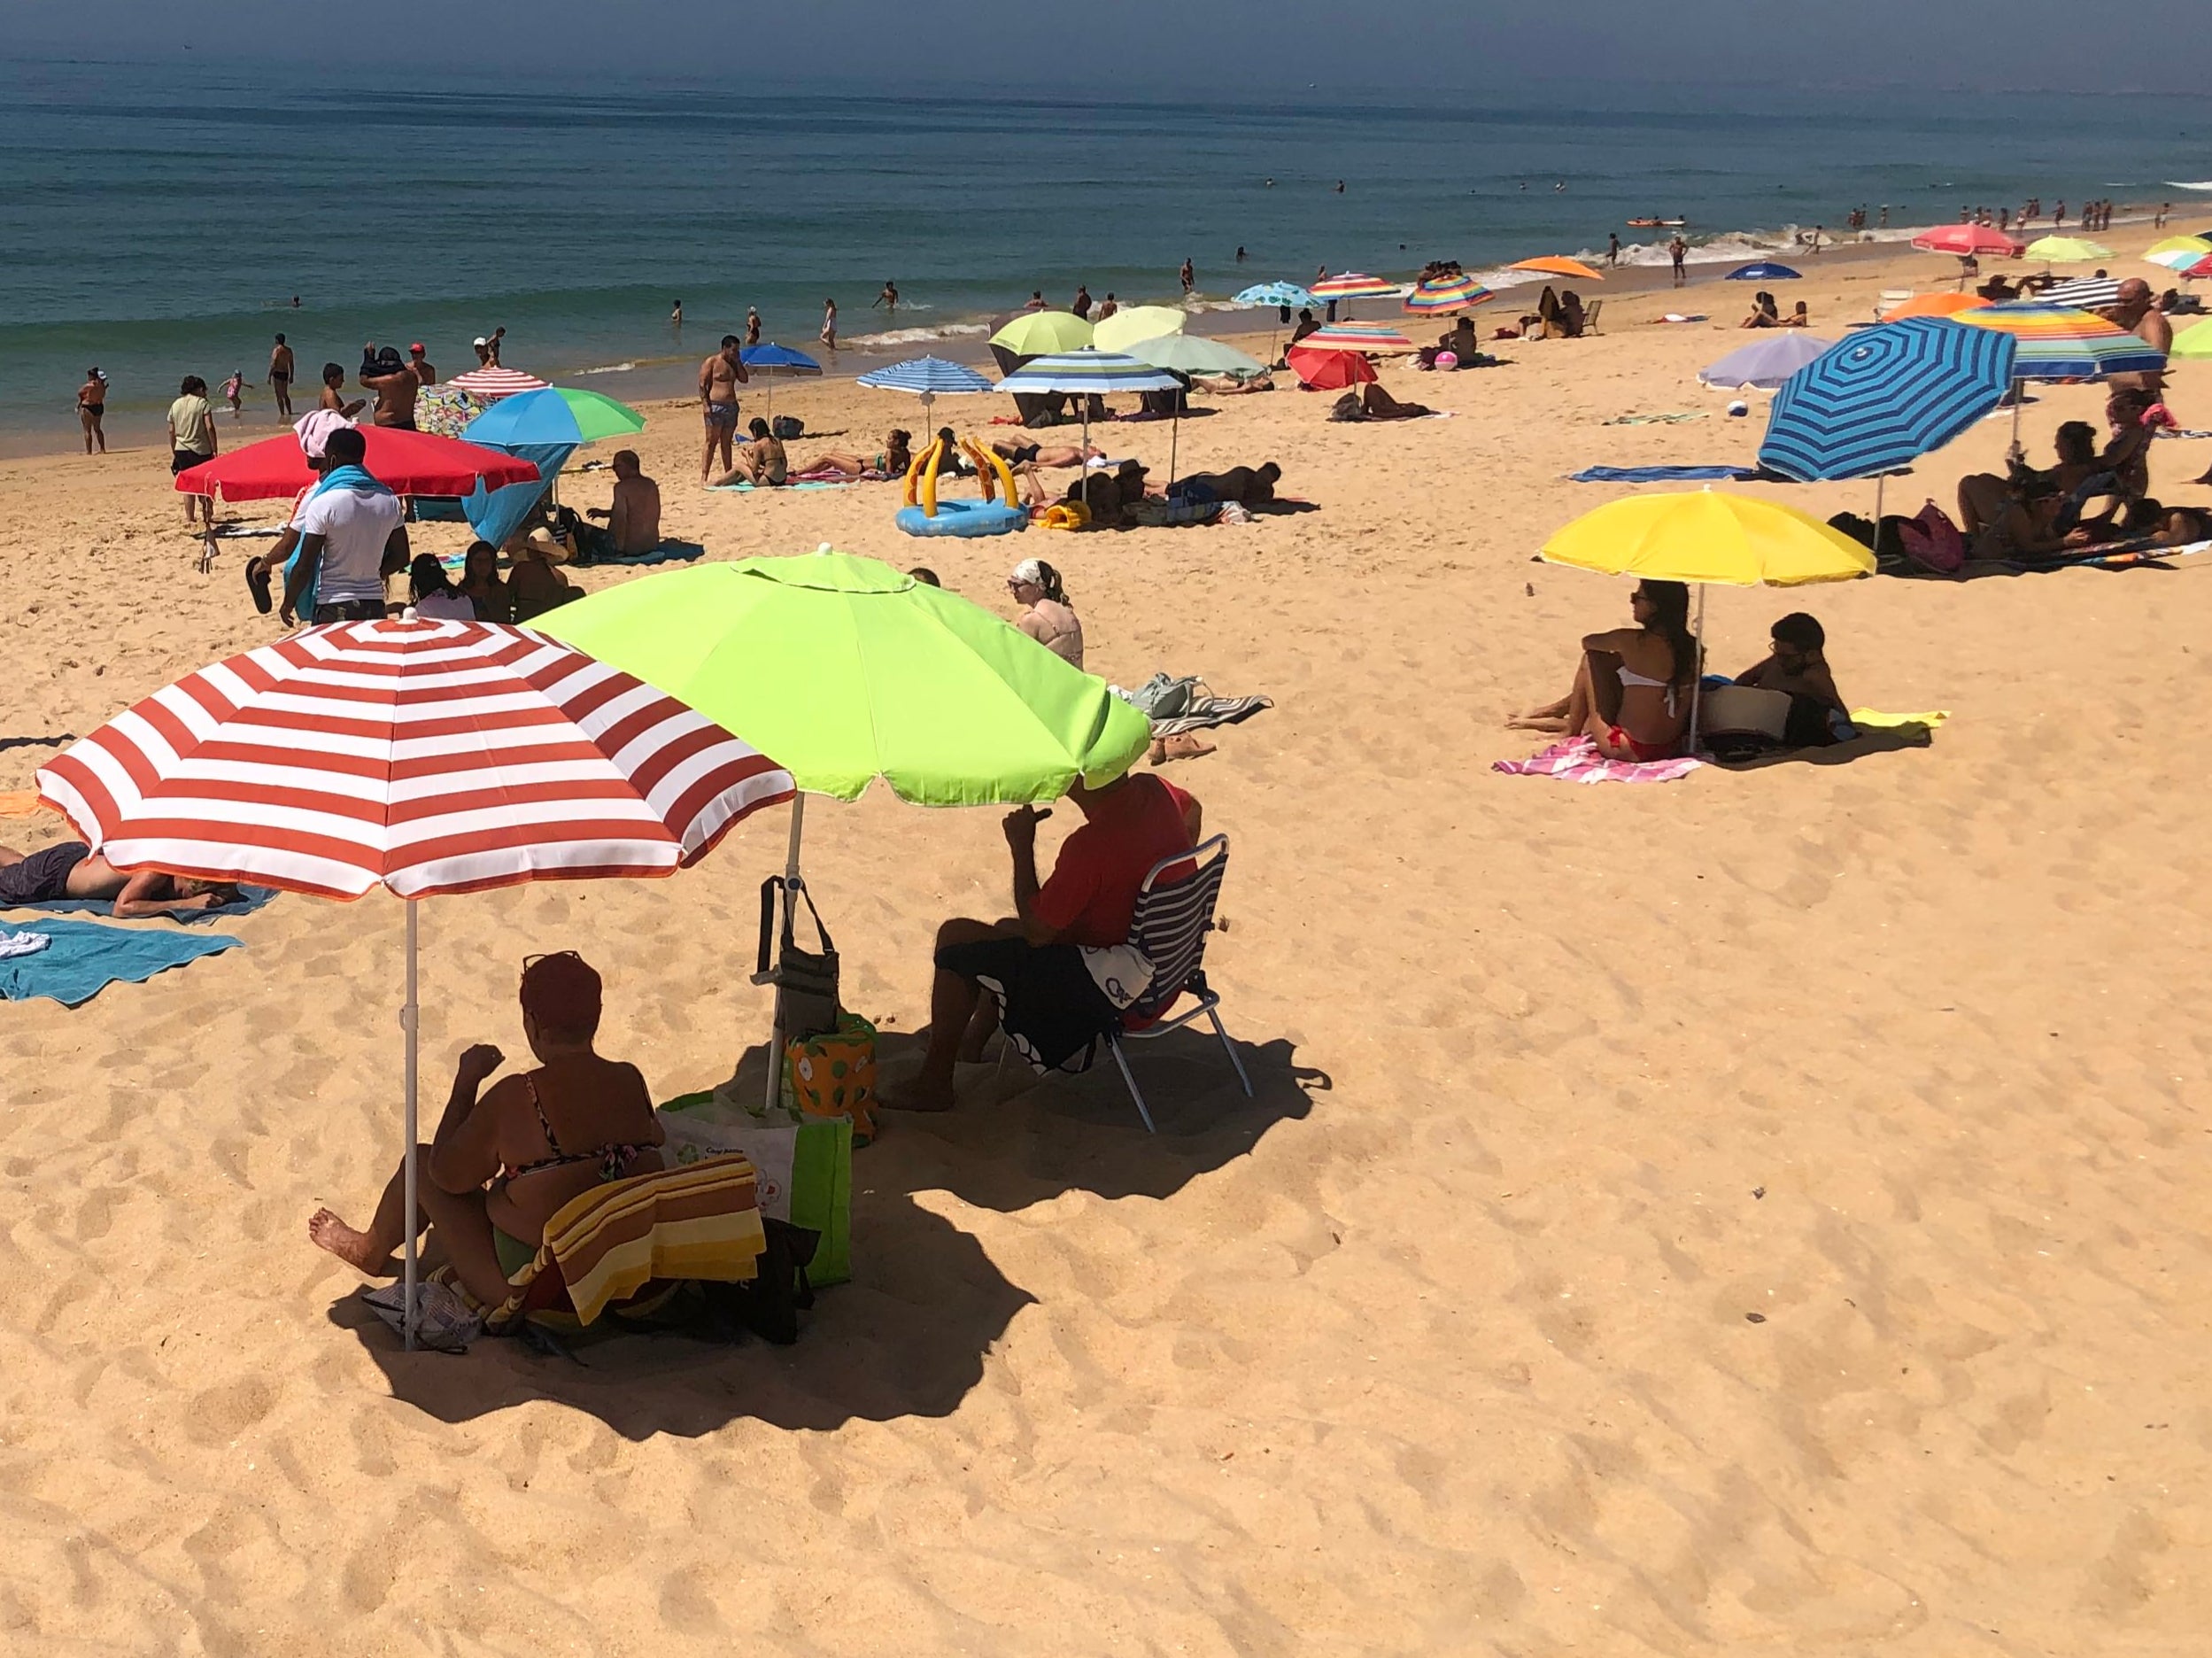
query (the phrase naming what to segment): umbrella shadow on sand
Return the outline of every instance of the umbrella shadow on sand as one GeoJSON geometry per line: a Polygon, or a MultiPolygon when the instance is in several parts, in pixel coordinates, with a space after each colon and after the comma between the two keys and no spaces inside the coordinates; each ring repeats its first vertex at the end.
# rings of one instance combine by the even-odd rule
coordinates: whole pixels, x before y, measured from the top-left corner
{"type": "Polygon", "coordinates": [[[1742,772],[1799,763],[1822,766],[1844,765],[1871,755],[1930,748],[1934,740],[1934,727],[1914,721],[1894,728],[1863,730],[1853,739],[1823,747],[1790,749],[1736,761],[1712,762],[1723,771],[1742,772]]]}
{"type": "Polygon", "coordinates": [[[329,1311],[332,1323],[354,1332],[396,1398],[445,1422],[458,1423],[541,1400],[566,1406],[636,1441],[661,1434],[695,1438],[746,1418],[785,1429],[828,1431],[850,1422],[948,1416],[982,1379],[986,1357],[1033,1296],[1001,1274],[975,1238],[874,1178],[878,1171],[865,1163],[858,1167],[854,1206],[855,1281],[820,1291],[795,1346],[776,1347],[747,1336],[735,1346],[681,1334],[621,1334],[563,1341],[570,1356],[545,1353],[519,1339],[483,1338],[460,1356],[408,1351],[354,1293],[341,1298],[329,1311]]]}

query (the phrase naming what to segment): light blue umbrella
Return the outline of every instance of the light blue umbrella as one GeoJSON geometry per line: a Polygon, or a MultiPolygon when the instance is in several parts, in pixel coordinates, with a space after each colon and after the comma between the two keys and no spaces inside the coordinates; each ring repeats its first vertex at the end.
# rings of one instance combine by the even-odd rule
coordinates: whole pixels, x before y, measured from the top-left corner
{"type": "MultiPolygon", "coordinates": [[[[1128,355],[1089,349],[1036,357],[1001,380],[997,389],[1009,393],[1076,394],[1082,414],[1084,449],[1087,450],[1087,407],[1089,395],[1127,391],[1142,391],[1180,389],[1184,383],[1174,374],[1153,368],[1128,355]]],[[[1083,480],[1087,499],[1091,470],[1086,465],[1083,480]]]]}
{"type": "MultiPolygon", "coordinates": [[[[1880,476],[1949,442],[1997,406],[2012,384],[2015,349],[2011,337],[1993,329],[1962,328],[1949,321],[1912,318],[1868,329],[1817,357],[1783,384],[1776,396],[1758,457],[1762,467],[1798,482],[1880,476]]],[[[1878,482],[1876,507],[1880,516],[1881,487],[1878,482]]]]}
{"type": "MultiPolygon", "coordinates": [[[[1277,323],[1284,320],[1287,313],[1296,308],[1315,308],[1324,304],[1306,289],[1293,283],[1276,281],[1250,286],[1234,297],[1233,305],[1244,308],[1274,307],[1278,309],[1277,323]]],[[[1269,359],[1272,363],[1276,356],[1276,327],[1271,326],[1269,359]]]]}
{"type": "Polygon", "coordinates": [[[1831,347],[1834,342],[1796,330],[1777,330],[1725,356],[1698,373],[1698,379],[1707,385],[1721,388],[1752,387],[1763,390],[1776,390],[1801,368],[1831,347]]]}
{"type": "Polygon", "coordinates": [[[986,392],[995,389],[990,378],[971,368],[930,355],[876,368],[857,377],[857,384],[918,394],[923,407],[924,424],[930,420],[930,407],[937,396],[986,392]]]}

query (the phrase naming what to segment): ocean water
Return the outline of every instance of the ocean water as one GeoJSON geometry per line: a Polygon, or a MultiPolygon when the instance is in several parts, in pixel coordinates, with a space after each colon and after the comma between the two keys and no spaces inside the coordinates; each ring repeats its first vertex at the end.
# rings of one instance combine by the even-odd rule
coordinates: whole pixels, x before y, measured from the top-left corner
{"type": "Polygon", "coordinates": [[[0,440],[17,449],[75,444],[74,391],[88,363],[109,373],[111,437],[145,442],[183,375],[248,374],[250,420],[270,417],[262,376],[274,330],[287,332],[309,388],[324,360],[356,365],[362,344],[423,342],[444,373],[474,365],[469,338],[504,324],[508,364],[621,394],[669,391],[755,305],[772,339],[810,345],[827,295],[839,301],[843,369],[978,337],[1036,289],[1064,305],[1079,280],[1128,302],[1178,299],[1177,266],[1195,261],[1200,307],[1265,278],[1310,279],[1320,265],[1404,277],[1435,256],[1484,268],[1532,254],[1597,249],[1631,216],[1687,217],[1698,259],[1739,259],[1860,205],[1890,205],[1892,229],[1954,219],[1961,204],[2174,199],[2179,225],[2212,223],[2212,98],[1853,97],[1728,89],[1484,89],[1453,100],[1386,94],[1356,105],[1288,86],[1205,102],[1045,102],[1002,88],[920,98],[824,84],[732,91],[650,82],[482,86],[460,81],[355,92],[300,69],[12,62],[0,78],[0,440]],[[888,277],[903,296],[895,326],[870,303],[888,277]],[[667,317],[680,296],[687,322],[679,338],[667,317]]]}

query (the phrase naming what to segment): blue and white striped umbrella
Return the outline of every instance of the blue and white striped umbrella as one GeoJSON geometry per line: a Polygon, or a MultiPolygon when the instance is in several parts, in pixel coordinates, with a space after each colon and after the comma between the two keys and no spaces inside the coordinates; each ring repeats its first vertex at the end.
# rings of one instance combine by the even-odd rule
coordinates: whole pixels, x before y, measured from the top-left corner
{"type": "Polygon", "coordinates": [[[994,389],[994,383],[986,376],[971,368],[929,355],[880,368],[857,376],[859,385],[932,396],[986,392],[994,389]]]}
{"type": "Polygon", "coordinates": [[[1173,376],[1125,354],[1087,350],[1036,357],[1001,380],[997,390],[1010,393],[1101,393],[1175,390],[1181,383],[1173,376]]]}
{"type": "Polygon", "coordinates": [[[2011,337],[1996,330],[1962,328],[1946,321],[1914,318],[1865,329],[1823,353],[1790,377],[1777,391],[1758,458],[1761,466],[1798,482],[1877,476],[1945,445],[1996,407],[2012,385],[2015,346],[2011,337]]]}

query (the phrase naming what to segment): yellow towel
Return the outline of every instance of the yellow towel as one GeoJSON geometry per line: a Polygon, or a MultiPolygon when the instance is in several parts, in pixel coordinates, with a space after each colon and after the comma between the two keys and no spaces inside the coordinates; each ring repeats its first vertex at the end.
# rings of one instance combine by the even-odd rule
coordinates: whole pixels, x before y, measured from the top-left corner
{"type": "Polygon", "coordinates": [[[1854,725],[1872,729],[1895,729],[1911,725],[1919,725],[1931,730],[1940,726],[1950,717],[1949,710],[1936,710],[1911,713],[1891,713],[1866,708],[1851,709],[1849,717],[1854,725]]]}

